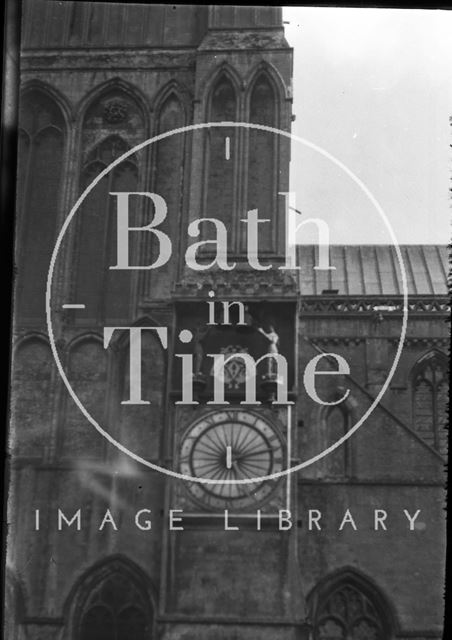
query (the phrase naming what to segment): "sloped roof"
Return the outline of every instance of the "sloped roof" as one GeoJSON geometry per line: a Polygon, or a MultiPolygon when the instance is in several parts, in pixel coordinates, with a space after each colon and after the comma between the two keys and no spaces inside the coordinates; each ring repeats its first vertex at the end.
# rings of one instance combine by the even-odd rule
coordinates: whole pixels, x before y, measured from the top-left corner
{"type": "MultiPolygon", "coordinates": [[[[389,296],[402,294],[402,278],[395,247],[383,245],[366,245],[330,246],[330,265],[335,267],[335,270],[315,270],[314,268],[318,263],[318,248],[314,245],[301,245],[299,249],[298,264],[301,268],[299,272],[300,282],[300,291],[302,296],[318,295],[323,293],[333,293],[342,296],[373,296],[378,295],[389,296]]],[[[449,251],[447,246],[427,245],[401,245],[400,249],[406,272],[408,295],[448,295],[447,279],[449,268],[449,251]]]]}

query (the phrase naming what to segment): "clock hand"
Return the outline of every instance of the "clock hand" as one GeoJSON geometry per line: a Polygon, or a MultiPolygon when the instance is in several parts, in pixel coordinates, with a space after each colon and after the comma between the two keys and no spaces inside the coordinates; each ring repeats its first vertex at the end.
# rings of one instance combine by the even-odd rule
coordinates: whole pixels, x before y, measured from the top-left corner
{"type": "Polygon", "coordinates": [[[262,453],[272,453],[274,449],[268,448],[263,448],[265,449],[255,450],[251,450],[249,453],[245,452],[238,456],[238,460],[252,456],[260,455],[262,453]]]}
{"type": "MultiPolygon", "coordinates": [[[[231,465],[235,472],[237,476],[241,477],[241,479],[247,479],[247,478],[244,474],[243,475],[239,469],[236,461],[233,461],[231,465]]],[[[248,487],[248,486],[249,485],[245,484],[243,486],[245,491],[251,499],[252,498],[257,504],[259,501],[251,491],[248,487]]]]}

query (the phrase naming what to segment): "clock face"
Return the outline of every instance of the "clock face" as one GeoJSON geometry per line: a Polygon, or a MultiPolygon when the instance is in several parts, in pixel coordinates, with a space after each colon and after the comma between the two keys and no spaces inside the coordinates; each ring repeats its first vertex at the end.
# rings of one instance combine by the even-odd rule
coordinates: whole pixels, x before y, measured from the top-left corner
{"type": "Polygon", "coordinates": [[[192,424],[184,436],[181,444],[179,464],[180,472],[187,476],[220,481],[215,484],[187,483],[187,489],[200,505],[212,509],[225,509],[238,510],[250,507],[256,508],[275,490],[278,480],[268,480],[260,481],[259,478],[281,471],[283,467],[283,457],[284,453],[282,439],[276,427],[253,413],[240,410],[226,410],[209,414],[192,424]],[[255,482],[239,484],[224,483],[224,481],[242,480],[256,478],[255,482]]]}

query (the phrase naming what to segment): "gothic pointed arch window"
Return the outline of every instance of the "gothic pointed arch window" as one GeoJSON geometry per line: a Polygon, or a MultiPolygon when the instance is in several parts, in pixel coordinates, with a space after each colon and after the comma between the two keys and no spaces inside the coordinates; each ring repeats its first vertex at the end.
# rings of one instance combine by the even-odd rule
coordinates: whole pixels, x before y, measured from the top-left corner
{"type": "MultiPolygon", "coordinates": [[[[238,127],[214,127],[206,130],[206,193],[204,207],[204,217],[216,218],[226,224],[227,228],[233,232],[229,236],[230,245],[238,222],[234,214],[237,200],[238,160],[238,127]]],[[[208,108],[208,122],[226,122],[237,121],[238,103],[235,87],[227,74],[222,73],[213,86],[209,97],[208,108]]],[[[204,236],[206,240],[213,237],[212,231],[206,228],[204,236]]]]}
{"type": "Polygon", "coordinates": [[[415,365],[412,375],[412,394],[414,427],[417,433],[430,445],[434,447],[441,453],[445,453],[447,448],[447,433],[446,429],[447,421],[448,386],[448,365],[446,356],[440,352],[435,350],[423,356],[415,365]]]}
{"type": "MultiPolygon", "coordinates": [[[[277,240],[274,236],[277,227],[275,219],[277,214],[278,170],[279,143],[278,136],[268,131],[252,128],[249,130],[248,145],[247,199],[247,211],[257,209],[259,218],[271,220],[270,223],[262,224],[259,233],[259,244],[261,251],[266,252],[273,251],[277,240]]],[[[277,97],[274,85],[267,73],[263,71],[254,80],[249,98],[249,121],[254,124],[264,125],[274,127],[278,127],[277,97]]],[[[242,236],[242,248],[246,240],[242,236]]]]}
{"type": "Polygon", "coordinates": [[[53,99],[42,90],[36,89],[27,91],[21,98],[19,117],[17,186],[18,236],[21,240],[17,243],[18,251],[16,258],[18,269],[17,302],[19,315],[40,323],[45,320],[45,294],[47,273],[56,236],[59,208],[61,203],[66,127],[62,111],[53,99]]]}
{"type": "Polygon", "coordinates": [[[75,640],[153,640],[153,620],[152,605],[146,592],[140,580],[135,580],[130,571],[114,570],[110,571],[107,566],[103,572],[101,579],[91,586],[90,592],[84,595],[83,602],[76,625],[75,640]]]}
{"type": "MultiPolygon", "coordinates": [[[[343,402],[339,405],[328,407],[323,420],[324,426],[324,447],[325,449],[331,446],[347,434],[350,427],[350,412],[347,406],[343,402]]],[[[344,479],[352,477],[352,459],[351,440],[349,439],[342,444],[324,458],[324,465],[326,477],[334,479],[344,479]]]]}
{"type": "Polygon", "coordinates": [[[314,629],[313,640],[386,640],[392,636],[393,626],[392,613],[378,590],[365,579],[350,572],[346,572],[343,576],[338,576],[315,589],[310,599],[311,617],[314,629]]]}
{"type": "MultiPolygon", "coordinates": [[[[131,278],[129,272],[109,270],[109,266],[113,266],[117,263],[116,248],[116,199],[108,194],[112,192],[137,191],[138,177],[137,158],[132,155],[118,165],[99,181],[84,201],[79,224],[78,263],[75,287],[77,300],[82,300],[86,307],[88,317],[99,319],[119,319],[127,315],[130,303],[131,291],[131,278]]],[[[111,135],[99,143],[88,155],[83,166],[81,180],[81,191],[85,189],[103,169],[129,149],[128,145],[119,135],[111,135]]]]}
{"type": "MultiPolygon", "coordinates": [[[[112,192],[130,192],[139,191],[139,166],[145,151],[140,151],[130,156],[118,165],[99,181],[85,199],[79,215],[76,248],[78,265],[73,295],[86,306],[85,318],[98,321],[107,320],[120,320],[129,314],[132,297],[133,272],[108,269],[117,263],[116,220],[116,198],[108,194],[112,192]]],[[[86,112],[82,127],[82,160],[80,182],[80,193],[113,161],[130,149],[145,140],[146,131],[142,109],[133,95],[124,89],[112,87],[96,99],[86,112]]],[[[131,223],[140,226],[142,213],[131,197],[131,223]]],[[[130,263],[137,259],[137,249],[132,237],[130,244],[130,263]]]]}

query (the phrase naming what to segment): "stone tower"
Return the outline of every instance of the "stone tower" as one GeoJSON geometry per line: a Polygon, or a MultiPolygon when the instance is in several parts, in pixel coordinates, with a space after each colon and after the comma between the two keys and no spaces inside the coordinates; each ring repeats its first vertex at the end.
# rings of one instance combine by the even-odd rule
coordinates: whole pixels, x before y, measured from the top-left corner
{"type": "MultiPolygon", "coordinates": [[[[271,362],[264,360],[258,368],[257,407],[243,403],[246,379],[239,352],[264,357],[272,348],[287,357],[291,400],[295,395],[296,284],[290,276],[274,269],[283,262],[285,199],[278,194],[288,191],[290,152],[288,140],[264,127],[290,132],[292,52],[284,37],[281,8],[56,2],[43,0],[23,4],[19,137],[16,316],[15,327],[19,344],[14,370],[15,383],[13,452],[19,464],[12,486],[22,485],[20,500],[11,507],[16,518],[25,518],[24,537],[10,545],[10,561],[28,596],[24,626],[29,637],[93,637],[176,638],[305,638],[305,607],[296,567],[296,531],[278,530],[278,510],[296,520],[290,479],[228,486],[189,483],[157,473],[154,466],[191,474],[210,439],[225,435],[207,468],[241,479],[282,471],[293,445],[285,407],[273,408],[268,403],[276,384],[271,362]],[[171,239],[171,258],[158,269],[114,270],[117,230],[115,192],[155,193],[165,200],[166,216],[159,229],[171,239]],[[100,436],[71,400],[54,363],[46,337],[45,292],[51,255],[57,238],[60,243],[51,272],[51,335],[56,355],[79,402],[110,437],[149,464],[139,464],[100,436]],[[106,349],[102,333],[105,326],[142,328],[141,403],[123,403],[132,385],[128,336],[118,330],[106,349]],[[215,219],[228,234],[222,249],[236,269],[222,270],[214,260],[214,223],[199,225],[199,273],[188,267],[184,255],[191,241],[189,228],[199,218],[215,219]],[[228,408],[211,403],[214,370],[205,357],[209,350],[229,354],[224,391],[228,408]],[[248,259],[246,214],[252,209],[263,221],[255,260],[276,265],[272,272],[255,272],[248,259]],[[193,404],[181,406],[182,354],[193,357],[193,404]],[[57,235],[76,199],[103,171],[103,175],[87,195],[62,237],[57,235]],[[109,171],[110,164],[144,141],[182,127],[182,131],[135,150],[109,171]],[[31,526],[37,553],[26,571],[21,565],[31,526]],[[168,513],[183,510],[186,530],[169,530],[168,513]],[[168,327],[165,345],[148,327],[168,327]],[[224,532],[224,511],[235,516],[224,532]],[[225,465],[228,445],[236,466],[225,465]],[[118,522],[104,523],[106,508],[118,522]],[[189,330],[193,341],[178,339],[189,330]]],[[[156,234],[130,230],[129,264],[142,266],[156,261],[161,247],[156,234]]],[[[130,226],[143,227],[157,214],[148,198],[130,196],[130,226]]]]}
{"type": "Polygon", "coordinates": [[[281,8],[28,0],[22,1],[15,263],[16,268],[10,440],[11,453],[6,584],[7,637],[16,640],[298,640],[380,640],[441,638],[444,551],[443,464],[447,446],[445,404],[447,393],[447,247],[401,247],[409,295],[409,318],[402,356],[386,393],[363,427],[327,456],[287,477],[285,468],[312,458],[347,435],[378,395],[396,354],[403,317],[403,300],[397,256],[391,246],[330,247],[331,271],[317,270],[317,247],[299,247],[295,271],[285,268],[285,228],[290,156],[292,52],[284,37],[281,8]],[[350,376],[319,376],[318,392],[327,404],[319,406],[305,390],[303,373],[313,358],[334,352],[349,362],[350,376]],[[123,193],[127,195],[127,218],[119,211],[123,193]]]}

